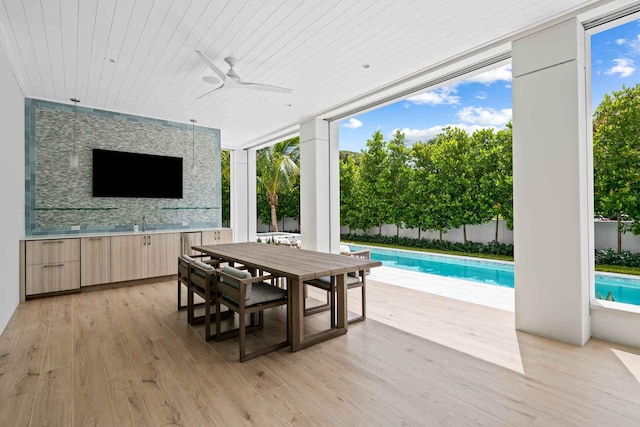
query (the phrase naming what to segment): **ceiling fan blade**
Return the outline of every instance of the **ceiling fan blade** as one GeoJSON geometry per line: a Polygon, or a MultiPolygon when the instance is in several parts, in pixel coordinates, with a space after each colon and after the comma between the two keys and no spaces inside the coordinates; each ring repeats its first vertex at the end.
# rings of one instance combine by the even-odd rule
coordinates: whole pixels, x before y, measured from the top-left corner
{"type": "Polygon", "coordinates": [[[219,68],[200,51],[196,50],[197,55],[198,55],[203,62],[216,74],[219,79],[223,82],[226,80],[226,76],[219,68]]]}
{"type": "Polygon", "coordinates": [[[259,90],[264,91],[279,93],[284,93],[289,94],[293,93],[291,89],[282,87],[264,84],[257,83],[253,83],[237,82],[237,86],[240,87],[259,90]]]}
{"type": "Polygon", "coordinates": [[[196,100],[198,100],[208,95],[217,90],[221,89],[223,87],[222,85],[218,87],[211,90],[196,98],[196,100]]]}

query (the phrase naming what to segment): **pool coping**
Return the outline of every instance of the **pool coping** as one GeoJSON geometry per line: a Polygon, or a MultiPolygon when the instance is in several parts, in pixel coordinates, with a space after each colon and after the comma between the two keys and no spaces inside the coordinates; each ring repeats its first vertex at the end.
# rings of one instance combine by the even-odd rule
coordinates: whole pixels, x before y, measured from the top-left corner
{"type": "MultiPolygon", "coordinates": [[[[412,250],[408,249],[389,248],[382,246],[369,245],[356,243],[349,243],[341,242],[341,244],[358,246],[368,248],[372,248],[393,251],[405,252],[436,257],[459,259],[464,259],[462,260],[482,263],[482,262],[516,266],[515,265],[515,261],[510,261],[498,260],[460,255],[454,255],[412,250]]],[[[606,276],[616,277],[621,279],[634,280],[640,281],[640,276],[617,273],[594,271],[594,274],[606,276]]]]}

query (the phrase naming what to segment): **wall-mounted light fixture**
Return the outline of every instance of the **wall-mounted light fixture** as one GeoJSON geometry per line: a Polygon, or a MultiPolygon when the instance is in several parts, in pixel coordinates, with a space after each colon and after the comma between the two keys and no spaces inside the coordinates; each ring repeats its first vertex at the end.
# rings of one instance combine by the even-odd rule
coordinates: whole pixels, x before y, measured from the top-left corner
{"type": "Polygon", "coordinates": [[[195,123],[198,121],[194,119],[189,119],[192,123],[192,173],[195,175],[197,172],[195,157],[195,123]]]}
{"type": "Polygon", "coordinates": [[[77,133],[76,135],[77,127],[77,104],[81,101],[76,98],[70,98],[71,101],[74,102],[74,107],[73,130],[73,150],[70,156],[70,168],[74,169],[78,168],[79,160],[77,150],[77,133]]]}

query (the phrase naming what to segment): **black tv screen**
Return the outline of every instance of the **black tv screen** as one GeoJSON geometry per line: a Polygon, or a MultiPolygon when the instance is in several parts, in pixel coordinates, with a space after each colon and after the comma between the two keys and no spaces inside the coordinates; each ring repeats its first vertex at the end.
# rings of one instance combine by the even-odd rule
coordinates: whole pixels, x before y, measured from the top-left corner
{"type": "Polygon", "coordinates": [[[147,198],[183,198],[183,158],[96,149],[93,149],[93,170],[92,193],[93,197],[124,197],[147,198]]]}

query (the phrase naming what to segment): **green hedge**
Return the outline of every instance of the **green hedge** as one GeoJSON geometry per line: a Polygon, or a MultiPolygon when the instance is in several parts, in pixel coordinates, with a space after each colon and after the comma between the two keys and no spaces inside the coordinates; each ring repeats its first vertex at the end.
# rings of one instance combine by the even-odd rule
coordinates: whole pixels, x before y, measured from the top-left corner
{"type": "Polygon", "coordinates": [[[596,250],[595,259],[595,263],[598,265],[611,265],[629,267],[640,267],[640,253],[634,253],[627,251],[623,251],[619,253],[614,249],[596,250]]]}
{"type": "Polygon", "coordinates": [[[493,242],[486,244],[475,242],[462,243],[436,240],[416,239],[403,237],[372,235],[365,235],[343,234],[340,239],[347,241],[353,241],[365,243],[375,243],[391,245],[404,246],[410,248],[435,249],[445,251],[451,251],[508,256],[513,256],[513,245],[493,242]]]}

